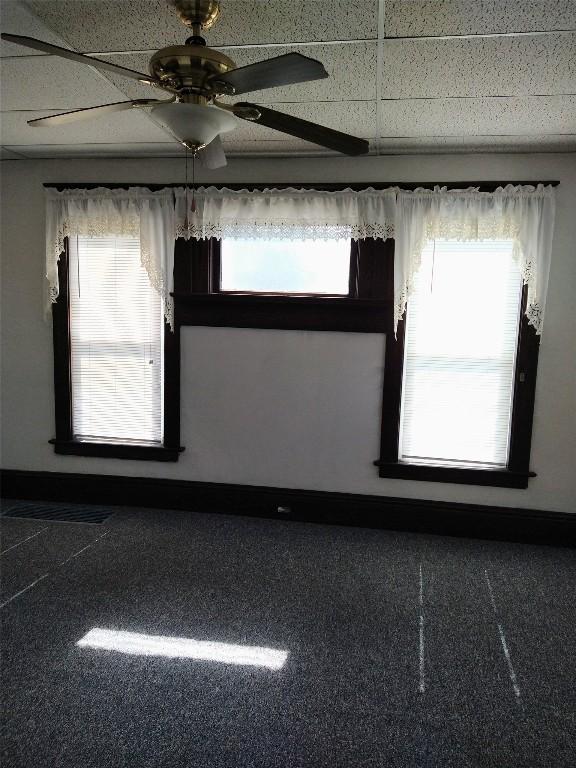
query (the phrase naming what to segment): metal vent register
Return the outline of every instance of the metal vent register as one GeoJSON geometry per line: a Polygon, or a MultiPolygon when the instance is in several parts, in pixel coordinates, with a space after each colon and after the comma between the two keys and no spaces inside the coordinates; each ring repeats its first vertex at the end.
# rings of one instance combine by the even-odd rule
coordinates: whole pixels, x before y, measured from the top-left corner
{"type": "Polygon", "coordinates": [[[67,504],[32,501],[2,500],[0,514],[5,517],[34,519],[76,523],[101,524],[113,514],[111,510],[94,505],[67,504]]]}

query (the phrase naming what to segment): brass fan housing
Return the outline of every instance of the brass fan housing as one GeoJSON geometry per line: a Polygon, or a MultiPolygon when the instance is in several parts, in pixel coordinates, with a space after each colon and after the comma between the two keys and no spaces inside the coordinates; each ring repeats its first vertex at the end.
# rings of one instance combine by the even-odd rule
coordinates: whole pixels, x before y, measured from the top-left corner
{"type": "Polygon", "coordinates": [[[193,29],[196,24],[202,29],[210,29],[214,24],[218,18],[220,11],[220,4],[219,0],[168,0],[169,4],[174,7],[178,16],[184,25],[193,29]]]}
{"type": "Polygon", "coordinates": [[[232,93],[233,89],[225,84],[218,81],[218,75],[223,75],[236,67],[235,62],[220,52],[202,45],[185,45],[183,46],[173,46],[161,49],[152,56],[149,67],[151,74],[161,82],[161,87],[178,95],[191,93],[207,95],[232,93]],[[213,78],[212,82],[208,81],[213,78]]]}

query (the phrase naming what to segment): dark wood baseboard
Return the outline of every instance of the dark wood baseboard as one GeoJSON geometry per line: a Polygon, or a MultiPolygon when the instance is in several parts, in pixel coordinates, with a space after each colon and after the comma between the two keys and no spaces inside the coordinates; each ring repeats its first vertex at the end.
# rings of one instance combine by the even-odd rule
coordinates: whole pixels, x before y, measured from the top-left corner
{"type": "Polygon", "coordinates": [[[36,500],[88,503],[233,514],[330,524],[335,524],[498,540],[576,546],[576,514],[379,496],[255,486],[208,483],[143,477],[1,470],[2,497],[36,500]]]}

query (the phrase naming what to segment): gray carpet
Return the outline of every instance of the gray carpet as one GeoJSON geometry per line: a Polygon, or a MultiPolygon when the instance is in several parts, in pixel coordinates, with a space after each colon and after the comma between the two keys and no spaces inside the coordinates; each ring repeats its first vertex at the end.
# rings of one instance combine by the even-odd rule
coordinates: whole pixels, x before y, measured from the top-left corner
{"type": "Polygon", "coordinates": [[[120,509],[101,526],[3,518],[1,610],[5,717],[2,766],[32,768],[129,767],[259,768],[325,766],[572,768],[576,762],[576,559],[573,550],[223,516],[120,509]],[[285,664],[265,665],[271,651],[286,652],[285,664]]]}

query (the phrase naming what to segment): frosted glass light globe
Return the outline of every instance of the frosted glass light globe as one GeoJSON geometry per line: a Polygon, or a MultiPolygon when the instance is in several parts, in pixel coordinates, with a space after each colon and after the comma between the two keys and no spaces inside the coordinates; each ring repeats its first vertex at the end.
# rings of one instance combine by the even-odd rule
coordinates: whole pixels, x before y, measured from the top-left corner
{"type": "Polygon", "coordinates": [[[237,119],[230,113],[215,106],[183,103],[171,103],[156,106],[152,108],[151,113],[154,119],[167,129],[181,141],[202,147],[210,143],[216,136],[234,129],[237,125],[237,119]]]}

